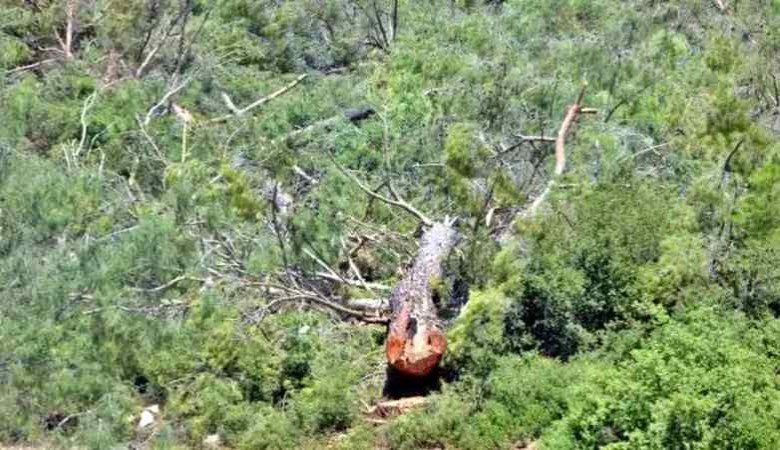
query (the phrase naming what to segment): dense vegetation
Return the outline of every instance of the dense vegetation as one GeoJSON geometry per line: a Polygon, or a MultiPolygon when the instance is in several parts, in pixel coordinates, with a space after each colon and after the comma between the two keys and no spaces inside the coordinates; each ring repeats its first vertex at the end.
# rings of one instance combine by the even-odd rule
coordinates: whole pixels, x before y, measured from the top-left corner
{"type": "Polygon", "coordinates": [[[207,436],[218,434],[225,449],[331,448],[584,449],[777,449],[780,441],[780,0],[508,0],[504,1],[230,0],[0,0],[0,376],[0,444],[71,448],[200,448],[207,436]],[[324,304],[384,298],[414,258],[421,229],[415,217],[366,194],[356,180],[384,195],[401,198],[433,218],[456,217],[460,239],[436,288],[450,343],[441,370],[442,386],[424,407],[382,422],[366,420],[365,409],[383,396],[386,329],[324,304]],[[599,112],[581,116],[566,142],[568,168],[535,216],[521,214],[547,184],[554,163],[552,143],[526,136],[555,136],[568,107],[584,88],[584,103],[599,112]],[[155,403],[162,411],[153,427],[137,428],[140,411],[155,403]]]}

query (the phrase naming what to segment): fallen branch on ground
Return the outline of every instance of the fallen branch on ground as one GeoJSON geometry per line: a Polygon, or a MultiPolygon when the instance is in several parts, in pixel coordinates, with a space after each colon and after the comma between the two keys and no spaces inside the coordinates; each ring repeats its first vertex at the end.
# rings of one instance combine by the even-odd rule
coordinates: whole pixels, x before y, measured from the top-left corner
{"type": "Polygon", "coordinates": [[[38,62],[10,69],[5,72],[5,75],[8,76],[16,73],[34,69],[46,64],[52,63],[57,61],[57,58],[52,58],[44,60],[38,62]]]}
{"type": "Polygon", "coordinates": [[[260,322],[275,309],[285,303],[295,301],[301,301],[313,303],[367,323],[384,324],[388,322],[387,318],[383,316],[369,315],[365,312],[335,302],[330,300],[323,295],[315,291],[303,288],[293,287],[271,283],[256,283],[257,286],[265,288],[266,292],[276,297],[267,305],[261,310],[259,316],[253,321],[260,322]]]}
{"type": "Polygon", "coordinates": [[[429,397],[416,396],[396,400],[382,401],[371,407],[367,407],[365,413],[370,416],[381,419],[399,416],[409,411],[423,406],[431,402],[429,397]]]}
{"type": "Polygon", "coordinates": [[[315,130],[324,128],[328,128],[338,123],[343,120],[347,120],[354,124],[356,124],[370,117],[377,112],[371,107],[361,107],[359,108],[352,108],[342,113],[320,121],[316,122],[305,127],[291,132],[282,138],[282,140],[294,140],[315,130]]]}
{"type": "Polygon", "coordinates": [[[235,117],[243,115],[251,110],[263,105],[289,91],[296,86],[306,78],[308,77],[308,74],[304,74],[297,77],[295,80],[269,95],[259,99],[258,100],[243,108],[238,108],[233,104],[232,113],[221,117],[209,120],[207,123],[216,123],[223,122],[235,117]]]}

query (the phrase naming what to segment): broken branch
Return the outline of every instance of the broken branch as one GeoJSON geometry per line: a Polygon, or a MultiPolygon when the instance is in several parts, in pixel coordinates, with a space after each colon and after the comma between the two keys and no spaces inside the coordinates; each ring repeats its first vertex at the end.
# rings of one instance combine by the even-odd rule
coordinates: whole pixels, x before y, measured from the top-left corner
{"type": "Polygon", "coordinates": [[[308,76],[308,74],[304,74],[299,76],[293,81],[285,86],[269,95],[259,99],[244,108],[239,109],[234,105],[232,106],[236,109],[230,108],[233,112],[230,114],[208,121],[207,123],[217,123],[226,121],[234,117],[242,115],[253,109],[263,105],[276,98],[286,93],[296,86],[308,76]]]}
{"type": "Polygon", "coordinates": [[[62,43],[64,55],[68,59],[73,59],[72,46],[73,42],[74,24],[78,10],[78,0],[68,0],[67,7],[67,19],[65,39],[64,43],[62,43]]]}
{"type": "Polygon", "coordinates": [[[39,67],[45,64],[48,64],[57,61],[57,58],[52,58],[44,60],[38,62],[27,65],[14,68],[6,71],[5,74],[6,76],[25,71],[34,69],[39,67]]]}
{"type": "Polygon", "coordinates": [[[555,154],[556,162],[553,174],[544,190],[533,202],[529,208],[525,211],[524,216],[531,217],[535,215],[538,209],[545,200],[556,181],[565,171],[566,164],[565,141],[573,125],[576,121],[580,113],[596,113],[597,110],[590,108],[583,108],[582,103],[587,85],[583,85],[575,103],[570,106],[565,117],[560,126],[555,142],[555,154]]]}
{"type": "Polygon", "coordinates": [[[188,77],[183,81],[179,84],[174,86],[174,87],[164,94],[162,98],[153,106],[149,109],[145,117],[144,121],[144,125],[149,125],[156,111],[160,109],[171,97],[175,95],[185,87],[187,86],[192,79],[192,77],[188,77]]]}
{"type": "Polygon", "coordinates": [[[331,153],[330,157],[340,172],[352,180],[359,188],[370,196],[387,204],[398,207],[414,216],[427,227],[433,226],[434,222],[399,196],[393,192],[396,199],[392,199],[384,196],[374,191],[369,188],[355,176],[349,172],[337,162],[335,156],[331,153]]]}
{"type": "Polygon", "coordinates": [[[367,323],[382,324],[386,324],[389,319],[379,316],[370,316],[361,311],[350,308],[331,301],[320,295],[306,291],[301,291],[289,289],[283,289],[291,294],[290,295],[278,298],[270,302],[264,309],[258,321],[262,320],[271,310],[283,303],[291,301],[305,301],[314,303],[328,308],[338,312],[357,319],[367,323]]]}

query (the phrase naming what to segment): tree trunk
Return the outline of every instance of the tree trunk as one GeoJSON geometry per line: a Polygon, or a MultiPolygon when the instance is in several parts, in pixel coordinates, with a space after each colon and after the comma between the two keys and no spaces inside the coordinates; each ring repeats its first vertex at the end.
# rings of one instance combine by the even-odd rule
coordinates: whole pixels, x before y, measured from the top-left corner
{"type": "Polygon", "coordinates": [[[386,347],[386,353],[389,364],[403,375],[421,377],[429,374],[438,364],[446,349],[446,338],[441,328],[433,298],[435,285],[439,283],[442,277],[442,267],[445,259],[457,241],[457,233],[451,226],[440,223],[433,223],[431,227],[423,234],[419,253],[412,268],[392,292],[390,298],[390,304],[392,312],[386,347]]]}

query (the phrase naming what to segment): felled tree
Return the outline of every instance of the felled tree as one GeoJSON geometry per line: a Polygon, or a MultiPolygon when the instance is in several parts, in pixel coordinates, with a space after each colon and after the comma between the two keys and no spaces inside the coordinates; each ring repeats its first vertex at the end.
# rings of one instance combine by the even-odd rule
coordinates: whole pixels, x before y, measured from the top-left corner
{"type": "MultiPolygon", "coordinates": [[[[398,374],[407,377],[425,377],[431,374],[440,362],[447,348],[447,341],[435,302],[436,288],[442,278],[444,265],[449,254],[458,242],[458,233],[454,226],[456,220],[448,218],[440,221],[432,220],[401,197],[395,190],[390,182],[385,183],[390,196],[383,195],[371,189],[363,182],[343,167],[332,157],[333,162],[342,173],[349,178],[363,191],[376,200],[405,211],[419,220],[424,230],[420,239],[420,247],[413,264],[389,295],[389,318],[369,314],[364,311],[383,309],[383,302],[369,301],[370,307],[364,308],[361,302],[347,302],[343,305],[330,299],[315,289],[307,289],[276,284],[272,286],[273,292],[280,296],[272,305],[293,299],[308,301],[333,310],[341,314],[373,323],[387,323],[386,355],[388,363],[398,374]]],[[[554,141],[556,162],[555,169],[544,190],[525,210],[521,217],[530,217],[537,214],[559,176],[563,174],[566,162],[565,141],[580,113],[594,113],[593,109],[582,107],[584,87],[574,104],[570,106],[554,141]]],[[[345,279],[314,254],[306,253],[327,271],[320,276],[329,280],[359,287],[366,283],[345,279]]]]}
{"type": "Polygon", "coordinates": [[[392,198],[386,197],[370,189],[358,179],[339,165],[341,171],[355,182],[364,192],[381,201],[404,210],[417,218],[425,226],[419,251],[412,267],[392,291],[390,297],[391,312],[386,343],[386,355],[389,364],[401,374],[409,376],[425,376],[431,373],[438,365],[447,347],[446,340],[434,301],[434,287],[442,277],[443,265],[447,257],[457,242],[458,234],[454,227],[455,219],[447,218],[440,222],[433,221],[400,197],[389,184],[392,198]]]}
{"type": "MultiPolygon", "coordinates": [[[[425,227],[420,243],[419,251],[411,268],[392,291],[390,297],[391,313],[386,344],[386,353],[388,364],[404,376],[422,377],[428,375],[437,367],[447,348],[447,342],[434,300],[435,292],[434,287],[441,280],[446,259],[458,240],[458,234],[454,227],[455,220],[447,218],[442,221],[433,221],[400,197],[388,182],[388,186],[392,197],[386,197],[370,189],[357,178],[336,163],[339,169],[356,183],[364,192],[383,202],[401,209],[416,217],[425,227]]],[[[524,216],[529,217],[535,215],[559,176],[563,174],[566,162],[565,141],[580,113],[596,113],[595,109],[581,107],[585,92],[584,85],[574,104],[570,106],[558,132],[555,142],[555,169],[545,189],[525,211],[524,216]]]]}
{"type": "Polygon", "coordinates": [[[386,352],[388,363],[402,374],[412,376],[424,376],[429,374],[438,364],[445,352],[447,345],[434,302],[434,285],[441,279],[443,263],[457,241],[457,231],[452,227],[453,221],[431,223],[422,236],[420,249],[413,266],[392,292],[390,299],[392,314],[386,344],[386,352]]]}

